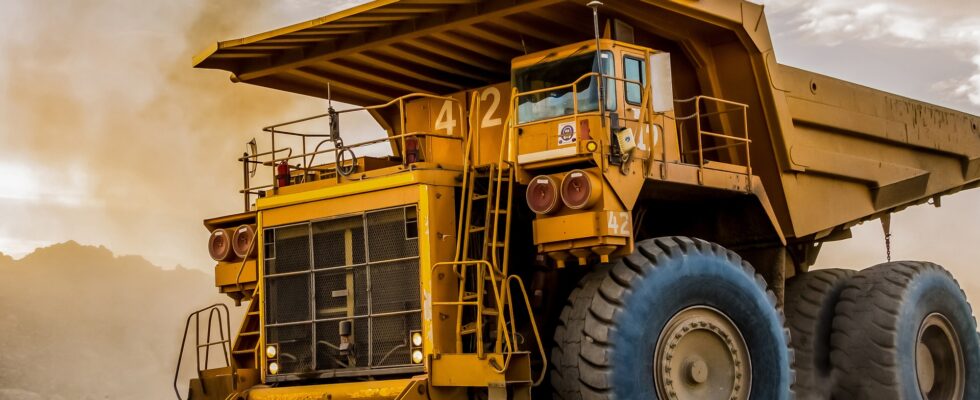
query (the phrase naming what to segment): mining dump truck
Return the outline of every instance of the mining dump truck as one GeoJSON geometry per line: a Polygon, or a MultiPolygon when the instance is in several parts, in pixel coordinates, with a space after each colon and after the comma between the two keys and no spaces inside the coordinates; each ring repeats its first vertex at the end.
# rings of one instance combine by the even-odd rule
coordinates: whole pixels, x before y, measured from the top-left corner
{"type": "Polygon", "coordinates": [[[811,269],[823,243],[847,239],[854,225],[880,219],[886,228],[891,213],[980,185],[980,118],[777,63],[762,6],[741,0],[604,0],[604,4],[579,0],[376,0],[299,24],[211,46],[194,59],[194,67],[230,71],[231,80],[323,99],[323,114],[268,126],[241,157],[243,212],[205,220],[217,288],[243,308],[237,335],[222,304],[202,309],[188,317],[183,345],[197,363],[190,385],[173,380],[178,399],[564,399],[980,399],[980,347],[973,312],[953,277],[937,264],[914,261],[888,262],[859,271],[811,269]],[[372,116],[377,126],[353,123],[355,113],[372,116]],[[373,128],[385,136],[365,137],[373,128]]]}

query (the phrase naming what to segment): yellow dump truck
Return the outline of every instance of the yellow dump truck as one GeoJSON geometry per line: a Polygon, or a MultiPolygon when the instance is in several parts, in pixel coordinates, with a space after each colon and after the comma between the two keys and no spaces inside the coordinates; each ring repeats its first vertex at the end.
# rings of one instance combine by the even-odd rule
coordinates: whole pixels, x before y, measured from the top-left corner
{"type": "Polygon", "coordinates": [[[854,224],[888,218],[893,212],[980,185],[980,118],[777,63],[762,6],[741,0],[518,0],[376,0],[302,23],[212,46],[194,59],[194,67],[229,71],[231,80],[324,99],[324,114],[264,127],[265,140],[242,156],[244,211],[206,220],[217,288],[243,306],[244,317],[235,335],[224,306],[207,307],[188,317],[185,345],[197,363],[189,389],[175,377],[177,397],[195,399],[777,399],[980,399],[980,343],[969,303],[949,273],[931,262],[887,262],[859,272],[811,269],[824,242],[847,239],[854,224]],[[350,123],[354,112],[371,115],[386,136],[365,137],[371,127],[350,123]]]}

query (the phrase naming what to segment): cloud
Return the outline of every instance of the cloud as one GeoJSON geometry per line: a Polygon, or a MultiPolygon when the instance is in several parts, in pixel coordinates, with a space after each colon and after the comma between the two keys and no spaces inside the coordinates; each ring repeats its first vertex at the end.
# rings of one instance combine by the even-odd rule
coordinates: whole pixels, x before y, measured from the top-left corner
{"type": "Polygon", "coordinates": [[[103,0],[52,1],[0,0],[0,205],[5,213],[0,223],[0,251],[22,252],[32,244],[72,239],[110,245],[126,253],[143,254],[159,264],[209,265],[201,219],[241,211],[241,166],[235,161],[253,135],[264,140],[259,128],[273,122],[321,111],[322,102],[291,94],[229,82],[226,72],[191,69],[191,56],[216,41],[249,34],[322,15],[351,2],[322,2],[258,0],[127,2],[103,0]]]}
{"type": "Polygon", "coordinates": [[[928,2],[908,0],[875,0],[860,2],[849,0],[778,0],[765,2],[771,16],[790,20],[797,34],[801,34],[805,40],[816,41],[827,46],[836,46],[851,41],[873,42],[876,46],[918,49],[941,49],[952,53],[957,60],[969,66],[973,73],[968,75],[951,77],[932,85],[933,90],[947,97],[970,102],[975,105],[980,105],[980,2],[969,0],[952,0],[928,2]]]}

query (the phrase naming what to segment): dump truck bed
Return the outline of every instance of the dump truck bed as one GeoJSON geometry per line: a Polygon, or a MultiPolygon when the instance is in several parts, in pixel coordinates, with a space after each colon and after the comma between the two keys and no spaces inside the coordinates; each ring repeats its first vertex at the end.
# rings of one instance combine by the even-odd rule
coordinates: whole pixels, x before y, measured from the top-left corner
{"type": "Polygon", "coordinates": [[[779,65],[773,84],[774,90],[784,91],[786,108],[792,120],[792,129],[784,132],[785,154],[792,167],[783,171],[782,182],[793,229],[787,236],[800,237],[815,235],[819,239],[861,221],[942,195],[977,186],[980,178],[980,118],[964,113],[914,100],[792,67],[779,65]]]}

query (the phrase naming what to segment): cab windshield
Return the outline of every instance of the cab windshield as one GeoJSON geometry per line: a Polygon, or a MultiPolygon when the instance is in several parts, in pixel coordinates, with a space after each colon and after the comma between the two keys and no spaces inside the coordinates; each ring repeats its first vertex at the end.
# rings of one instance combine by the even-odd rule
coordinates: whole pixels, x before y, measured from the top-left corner
{"type": "MultiPolygon", "coordinates": [[[[577,93],[573,93],[572,86],[520,97],[518,101],[518,124],[571,115],[575,112],[575,100],[573,96],[577,97],[578,113],[598,111],[598,101],[597,80],[594,76],[578,82],[577,93]]],[[[584,75],[596,71],[595,52],[581,55],[573,55],[560,60],[538,64],[515,71],[513,77],[513,84],[519,92],[526,92],[571,84],[584,75]]],[[[616,109],[615,88],[612,79],[605,82],[607,110],[612,111],[616,109]]],[[[611,53],[605,51],[601,54],[604,75],[614,75],[611,53]]]]}

